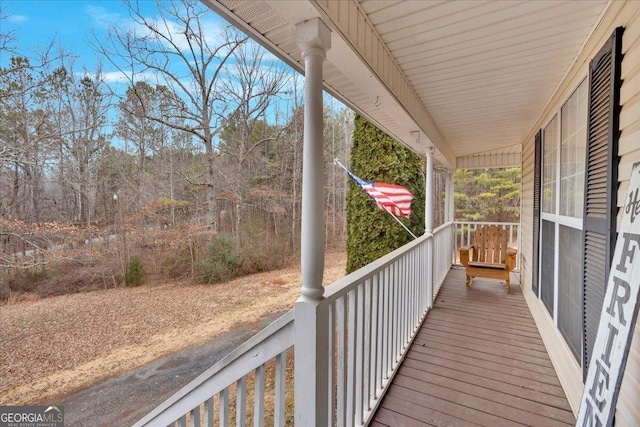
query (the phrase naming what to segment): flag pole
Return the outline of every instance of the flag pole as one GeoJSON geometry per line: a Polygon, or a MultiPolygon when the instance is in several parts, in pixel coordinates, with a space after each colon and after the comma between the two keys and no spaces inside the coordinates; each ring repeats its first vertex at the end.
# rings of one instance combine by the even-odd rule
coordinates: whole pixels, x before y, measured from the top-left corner
{"type": "Polygon", "coordinates": [[[408,229],[395,215],[388,211],[387,212],[407,231],[414,239],[417,239],[417,236],[408,229]]]}
{"type": "MultiPolygon", "coordinates": [[[[403,227],[414,239],[417,239],[417,237],[406,225],[401,222],[397,216],[385,209],[382,209],[391,215],[395,220],[395,221],[403,227]]],[[[349,170],[336,158],[334,158],[334,164],[336,164],[342,168],[346,172],[350,175],[351,175],[349,170]]]]}

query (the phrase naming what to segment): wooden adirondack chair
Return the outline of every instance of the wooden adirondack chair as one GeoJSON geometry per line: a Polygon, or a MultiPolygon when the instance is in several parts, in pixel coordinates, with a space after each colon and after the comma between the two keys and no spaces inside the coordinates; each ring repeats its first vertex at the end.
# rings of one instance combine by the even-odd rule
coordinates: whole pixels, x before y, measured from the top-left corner
{"type": "Polygon", "coordinates": [[[508,237],[508,231],[497,226],[484,226],[474,232],[473,241],[473,245],[463,247],[459,249],[460,260],[466,269],[466,286],[469,287],[474,277],[481,277],[502,280],[506,280],[506,291],[510,292],[510,272],[516,267],[516,250],[507,247],[508,237]]]}

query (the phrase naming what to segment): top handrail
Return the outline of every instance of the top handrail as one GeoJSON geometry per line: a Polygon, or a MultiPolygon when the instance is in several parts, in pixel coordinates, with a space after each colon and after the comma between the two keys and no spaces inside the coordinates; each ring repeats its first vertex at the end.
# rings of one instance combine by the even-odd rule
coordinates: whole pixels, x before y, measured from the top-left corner
{"type": "Polygon", "coordinates": [[[400,255],[413,249],[429,239],[433,238],[433,235],[445,228],[451,226],[454,222],[448,222],[438,227],[431,233],[426,233],[414,240],[361,268],[347,275],[326,287],[324,295],[326,300],[330,302],[337,300],[349,291],[354,285],[362,282],[372,277],[382,270],[383,270],[398,259],[400,255]]]}
{"type": "Polygon", "coordinates": [[[466,225],[464,224],[475,225],[499,225],[497,226],[504,225],[513,225],[518,226],[521,224],[518,222],[499,222],[477,221],[472,221],[454,220],[453,223],[456,224],[461,224],[466,225]]]}

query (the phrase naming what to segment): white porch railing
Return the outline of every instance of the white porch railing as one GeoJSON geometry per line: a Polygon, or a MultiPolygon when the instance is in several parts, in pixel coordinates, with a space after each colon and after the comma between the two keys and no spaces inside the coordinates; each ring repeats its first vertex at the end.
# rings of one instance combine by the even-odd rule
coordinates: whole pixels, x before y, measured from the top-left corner
{"type": "MultiPolygon", "coordinates": [[[[329,346],[326,350],[329,356],[328,417],[331,426],[362,426],[368,423],[431,305],[452,263],[454,243],[454,224],[450,222],[436,229],[432,235],[425,235],[328,286],[321,304],[326,304],[328,309],[329,346]],[[433,295],[428,295],[426,283],[430,274],[433,280],[433,295]]],[[[285,376],[287,350],[294,345],[294,311],[292,310],[269,326],[181,390],[137,423],[134,427],[151,426],[213,426],[215,421],[221,426],[227,426],[234,418],[236,426],[244,426],[252,417],[254,426],[270,425],[283,426],[292,420],[293,405],[286,405],[286,395],[292,392],[293,379],[285,376]],[[265,388],[265,367],[275,364],[275,385],[265,388]],[[253,414],[246,412],[248,384],[253,384],[253,414]],[[273,404],[273,422],[264,410],[268,402],[273,404]],[[235,409],[230,399],[235,392],[235,409]]]]}
{"type": "Polygon", "coordinates": [[[247,425],[247,418],[253,418],[255,427],[264,425],[266,401],[273,401],[273,418],[275,426],[285,426],[285,389],[292,384],[292,378],[286,377],[286,366],[287,350],[294,345],[294,311],[291,310],[250,339],[186,386],[135,424],[134,427],[145,426],[211,427],[215,425],[229,426],[233,414],[236,426],[247,425]],[[270,381],[272,386],[266,391],[266,366],[275,363],[274,381],[270,381]],[[248,385],[254,389],[253,398],[253,411],[247,412],[248,385]],[[231,403],[232,394],[235,394],[235,403],[231,403]],[[231,413],[234,404],[235,412],[231,413]]]}
{"type": "MultiPolygon", "coordinates": [[[[507,230],[509,235],[508,246],[519,250],[521,247],[520,223],[498,222],[472,222],[454,221],[455,231],[455,262],[459,264],[458,252],[458,248],[472,244],[474,231],[486,225],[495,225],[507,230]]],[[[520,271],[520,257],[516,256],[516,266],[515,271],[520,271]]]]}

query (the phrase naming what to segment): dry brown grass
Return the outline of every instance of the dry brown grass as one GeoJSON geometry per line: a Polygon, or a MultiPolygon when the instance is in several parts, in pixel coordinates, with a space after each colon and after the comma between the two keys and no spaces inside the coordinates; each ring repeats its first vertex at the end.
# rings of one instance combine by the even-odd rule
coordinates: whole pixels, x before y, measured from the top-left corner
{"type": "MultiPolygon", "coordinates": [[[[158,358],[210,340],[224,332],[239,326],[255,322],[267,314],[290,309],[299,295],[301,280],[298,267],[248,276],[225,283],[214,285],[189,285],[184,282],[177,282],[131,288],[120,288],[18,302],[0,307],[0,341],[3,347],[0,356],[0,405],[40,404],[61,398],[72,392],[146,364],[158,358]]],[[[345,275],[345,253],[329,253],[326,258],[325,283],[334,281],[345,275]]]]}

